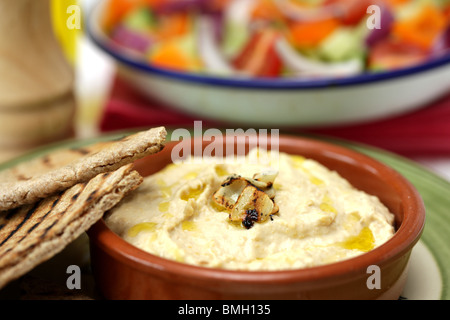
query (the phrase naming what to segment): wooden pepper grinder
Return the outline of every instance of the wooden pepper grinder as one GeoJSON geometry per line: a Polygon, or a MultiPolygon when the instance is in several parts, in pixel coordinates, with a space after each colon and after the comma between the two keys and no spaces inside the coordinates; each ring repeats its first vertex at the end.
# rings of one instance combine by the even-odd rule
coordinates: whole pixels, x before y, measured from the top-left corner
{"type": "Polygon", "coordinates": [[[76,109],[73,91],[74,77],[72,68],[66,59],[53,31],[50,12],[50,0],[0,0],[0,162],[8,159],[38,146],[73,136],[74,132],[74,114],[76,109]]]}

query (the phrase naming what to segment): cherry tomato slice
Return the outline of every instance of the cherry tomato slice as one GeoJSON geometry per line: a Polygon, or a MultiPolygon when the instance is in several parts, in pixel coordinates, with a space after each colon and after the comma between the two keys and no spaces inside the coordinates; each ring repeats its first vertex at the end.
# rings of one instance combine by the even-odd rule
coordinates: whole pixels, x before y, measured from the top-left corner
{"type": "Polygon", "coordinates": [[[277,31],[266,29],[261,31],[256,32],[239,55],[234,59],[233,64],[235,68],[253,76],[266,77],[275,77],[279,76],[282,70],[282,62],[275,49],[275,42],[278,36],[277,31]]]}

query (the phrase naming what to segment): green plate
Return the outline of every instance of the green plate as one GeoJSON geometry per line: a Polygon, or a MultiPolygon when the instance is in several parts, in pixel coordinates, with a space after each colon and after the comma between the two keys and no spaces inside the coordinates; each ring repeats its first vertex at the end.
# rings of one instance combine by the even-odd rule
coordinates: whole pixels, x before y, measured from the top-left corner
{"type": "MultiPolygon", "coordinates": [[[[425,229],[422,238],[414,249],[411,256],[410,267],[407,283],[401,298],[412,300],[450,300],[449,281],[450,248],[450,183],[418,164],[412,161],[385,151],[363,145],[328,138],[324,140],[351,148],[368,155],[394,168],[413,183],[423,198],[427,212],[425,229]]],[[[102,136],[96,138],[81,140],[72,140],[50,145],[0,165],[0,171],[10,167],[21,162],[29,160],[60,148],[70,148],[85,145],[103,140],[113,139],[131,133],[127,131],[102,136]]],[[[57,255],[53,260],[69,256],[67,255],[57,255]]],[[[61,261],[56,264],[61,266],[61,261]]]]}

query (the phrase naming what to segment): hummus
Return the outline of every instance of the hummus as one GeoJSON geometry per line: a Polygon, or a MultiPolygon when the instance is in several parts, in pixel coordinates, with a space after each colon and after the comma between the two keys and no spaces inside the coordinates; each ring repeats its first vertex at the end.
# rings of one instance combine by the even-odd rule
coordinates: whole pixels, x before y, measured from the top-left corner
{"type": "Polygon", "coordinates": [[[277,208],[265,221],[256,222],[249,228],[243,227],[242,223],[230,220],[230,212],[216,203],[213,197],[229,176],[251,177],[266,170],[268,165],[256,163],[262,151],[254,149],[245,157],[246,161],[220,164],[212,161],[172,164],[163,170],[146,178],[141,186],[126,198],[105,217],[106,224],[116,233],[131,244],[158,256],[198,266],[245,270],[278,270],[311,267],[331,263],[350,258],[371,250],[389,240],[395,232],[393,225],[394,216],[377,198],[355,189],[342,177],[313,160],[283,153],[278,154],[276,169],[278,173],[272,187],[275,192],[274,202],[277,208]]]}

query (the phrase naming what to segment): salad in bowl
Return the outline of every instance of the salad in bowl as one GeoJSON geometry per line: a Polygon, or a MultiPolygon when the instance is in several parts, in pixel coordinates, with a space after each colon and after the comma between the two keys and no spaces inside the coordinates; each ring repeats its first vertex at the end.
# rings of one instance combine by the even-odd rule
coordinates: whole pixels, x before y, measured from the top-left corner
{"type": "Polygon", "coordinates": [[[450,1],[446,0],[109,0],[101,20],[101,26],[112,42],[126,50],[142,62],[160,68],[176,71],[222,76],[268,78],[301,78],[346,77],[368,72],[387,71],[414,66],[447,54],[450,46],[450,1]]]}
{"type": "Polygon", "coordinates": [[[246,126],[309,127],[344,125],[393,117],[428,105],[450,92],[450,0],[103,0],[93,10],[88,22],[88,33],[92,41],[116,63],[118,75],[140,93],[168,107],[197,117],[246,126]]]}

